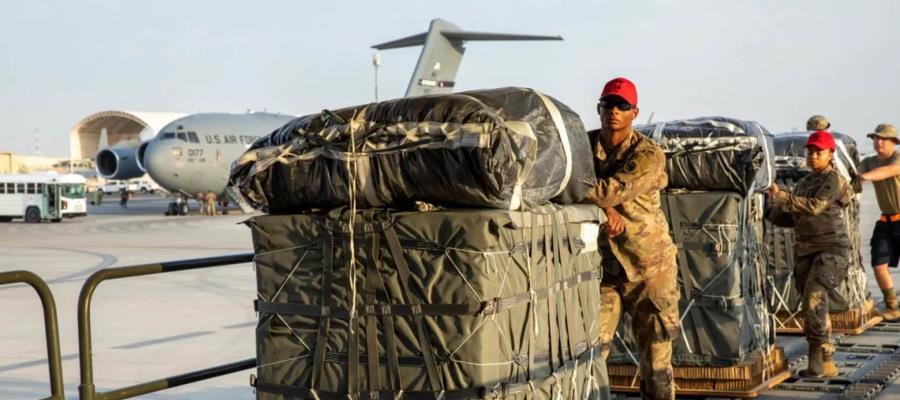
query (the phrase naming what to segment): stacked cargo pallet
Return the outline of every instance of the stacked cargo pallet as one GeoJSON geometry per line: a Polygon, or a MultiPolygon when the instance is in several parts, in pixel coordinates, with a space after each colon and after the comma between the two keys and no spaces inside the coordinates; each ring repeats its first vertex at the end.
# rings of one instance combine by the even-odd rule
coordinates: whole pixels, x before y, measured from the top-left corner
{"type": "Polygon", "coordinates": [[[569,204],[582,198],[595,179],[587,138],[578,116],[563,104],[533,90],[511,88],[389,101],[298,118],[257,143],[233,166],[232,179],[249,201],[272,214],[249,219],[255,247],[258,289],[257,368],[255,383],[258,399],[445,399],[608,398],[607,374],[599,350],[598,326],[600,261],[597,242],[605,216],[594,206],[569,204]]]}
{"type": "MultiPolygon", "coordinates": [[[[868,289],[867,279],[860,252],[859,215],[859,197],[857,193],[844,216],[852,239],[851,252],[854,256],[846,278],[837,288],[829,293],[830,317],[834,333],[860,334],[882,320],[876,311],[868,289]]],[[[803,322],[800,313],[801,298],[793,282],[793,256],[794,235],[793,228],[778,227],[768,222],[765,226],[766,232],[766,249],[768,264],[767,274],[774,289],[771,301],[776,316],[777,332],[790,334],[802,334],[803,322]]],[[[791,189],[795,182],[808,174],[809,170],[806,166],[804,145],[810,132],[795,132],[775,135],[775,150],[776,182],[783,188],[791,189]]],[[[851,137],[838,133],[833,134],[839,139],[835,160],[839,172],[849,181],[859,161],[856,143],[851,137]]]]}
{"type": "MultiPolygon", "coordinates": [[[[763,243],[763,196],[757,192],[768,187],[773,177],[771,135],[757,123],[717,117],[645,125],[637,128],[657,141],[666,153],[669,184],[661,199],[662,207],[670,225],[670,233],[678,249],[679,284],[681,291],[680,307],[682,327],[681,335],[673,344],[673,361],[678,394],[732,397],[750,397],[788,377],[781,350],[774,346],[774,332],[771,315],[766,303],[765,264],[761,250],[763,243]]],[[[614,391],[637,391],[636,349],[626,321],[620,325],[613,352],[608,360],[611,385],[614,391]]]]}

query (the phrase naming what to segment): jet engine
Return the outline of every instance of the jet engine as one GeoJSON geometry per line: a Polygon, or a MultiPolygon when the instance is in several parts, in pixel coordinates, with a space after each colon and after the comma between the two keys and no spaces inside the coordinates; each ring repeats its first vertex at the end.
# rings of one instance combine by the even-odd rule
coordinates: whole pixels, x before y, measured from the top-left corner
{"type": "Polygon", "coordinates": [[[140,144],[137,148],[136,153],[136,160],[138,168],[143,172],[147,172],[147,169],[144,163],[144,156],[148,147],[150,143],[149,141],[145,141],[140,144]]]}
{"type": "Polygon", "coordinates": [[[139,177],[145,173],[138,161],[137,156],[138,146],[128,147],[108,148],[99,151],[96,156],[96,165],[98,174],[106,179],[129,179],[139,177]]]}

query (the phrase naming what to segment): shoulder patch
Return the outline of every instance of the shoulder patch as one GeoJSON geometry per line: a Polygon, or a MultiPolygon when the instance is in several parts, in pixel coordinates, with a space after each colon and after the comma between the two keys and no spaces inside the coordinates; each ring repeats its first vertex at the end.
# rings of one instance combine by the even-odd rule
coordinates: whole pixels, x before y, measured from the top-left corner
{"type": "Polygon", "coordinates": [[[624,172],[629,173],[629,174],[633,173],[637,170],[638,166],[638,162],[635,160],[629,160],[624,167],[624,172]]]}

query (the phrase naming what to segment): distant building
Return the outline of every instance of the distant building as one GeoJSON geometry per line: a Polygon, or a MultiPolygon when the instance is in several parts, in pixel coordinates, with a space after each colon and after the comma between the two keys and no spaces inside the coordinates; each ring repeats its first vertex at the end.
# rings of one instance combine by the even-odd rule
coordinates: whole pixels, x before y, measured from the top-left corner
{"type": "Polygon", "coordinates": [[[182,113],[110,110],[95,113],[85,117],[74,126],[70,133],[70,159],[76,161],[93,159],[99,150],[106,147],[137,146],[140,142],[154,137],[163,126],[174,120],[187,115],[182,113]]]}
{"type": "Polygon", "coordinates": [[[41,156],[21,155],[9,152],[0,152],[0,174],[6,174],[25,173],[50,171],[67,172],[68,170],[59,168],[61,162],[68,160],[63,157],[51,157],[41,156]]]}

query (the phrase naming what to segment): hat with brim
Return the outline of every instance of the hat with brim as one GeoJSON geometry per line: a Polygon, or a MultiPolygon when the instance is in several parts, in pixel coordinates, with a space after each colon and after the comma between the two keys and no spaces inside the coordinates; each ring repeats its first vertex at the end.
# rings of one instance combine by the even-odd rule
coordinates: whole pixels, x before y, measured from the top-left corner
{"type": "Polygon", "coordinates": [[[895,143],[899,142],[896,129],[893,125],[889,124],[879,124],[876,128],[874,132],[868,134],[867,137],[873,139],[876,137],[884,139],[889,139],[895,142],[895,143]]]}

